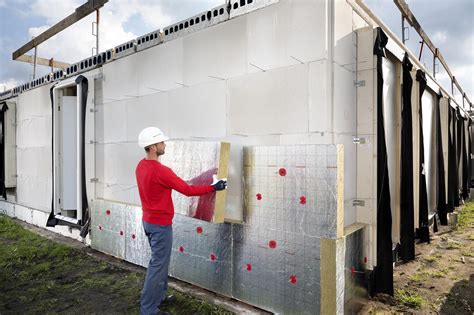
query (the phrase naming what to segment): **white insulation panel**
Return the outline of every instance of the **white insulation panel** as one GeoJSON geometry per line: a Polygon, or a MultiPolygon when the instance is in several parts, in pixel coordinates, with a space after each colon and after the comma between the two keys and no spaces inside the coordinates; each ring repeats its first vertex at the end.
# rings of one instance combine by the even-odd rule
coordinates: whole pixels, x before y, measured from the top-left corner
{"type": "Polygon", "coordinates": [[[308,64],[303,64],[249,75],[228,80],[229,116],[230,121],[228,134],[254,135],[263,134],[308,132],[308,64]]]}
{"type": "Polygon", "coordinates": [[[212,81],[216,78],[226,79],[228,78],[246,74],[247,70],[247,19],[246,16],[216,25],[203,32],[195,32],[183,38],[183,55],[184,83],[187,85],[192,85],[204,82],[212,81]]]}
{"type": "Polygon", "coordinates": [[[169,137],[173,138],[198,137],[212,138],[221,137],[225,137],[226,133],[226,86],[225,81],[218,80],[214,82],[202,84],[169,92],[170,103],[169,112],[169,120],[171,125],[169,137]]]}
{"type": "Polygon", "coordinates": [[[52,163],[51,159],[52,155],[51,139],[52,135],[51,106],[49,91],[50,85],[44,87],[31,90],[19,95],[17,106],[17,168],[18,172],[17,185],[17,202],[26,205],[45,211],[49,210],[51,206],[52,186],[51,171],[52,173],[52,163]]]}
{"type": "Polygon", "coordinates": [[[327,57],[327,32],[326,1],[281,1],[277,4],[267,7],[263,10],[254,11],[247,15],[248,53],[248,72],[257,72],[261,68],[267,70],[299,63],[322,59],[327,57]]]}

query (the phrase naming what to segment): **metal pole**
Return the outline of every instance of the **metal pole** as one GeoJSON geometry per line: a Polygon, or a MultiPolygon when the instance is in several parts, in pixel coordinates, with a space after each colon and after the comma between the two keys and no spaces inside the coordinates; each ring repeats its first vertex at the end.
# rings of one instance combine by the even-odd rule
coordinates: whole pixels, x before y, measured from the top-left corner
{"type": "Polygon", "coordinates": [[[36,68],[37,52],[37,46],[35,46],[34,49],[34,57],[33,72],[33,79],[35,79],[36,73],[36,68]]]}
{"type": "Polygon", "coordinates": [[[436,47],[435,52],[433,56],[433,78],[435,78],[436,74],[436,60],[438,52],[438,50],[436,47]]]}
{"type": "Polygon", "coordinates": [[[100,11],[98,8],[96,11],[96,55],[100,54],[99,53],[99,27],[100,15],[100,11]]]}

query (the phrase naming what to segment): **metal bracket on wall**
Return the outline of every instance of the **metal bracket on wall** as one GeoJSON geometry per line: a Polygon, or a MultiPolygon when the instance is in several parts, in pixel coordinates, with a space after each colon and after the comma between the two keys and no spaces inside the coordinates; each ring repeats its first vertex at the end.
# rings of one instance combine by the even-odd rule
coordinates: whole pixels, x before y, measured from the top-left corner
{"type": "Polygon", "coordinates": [[[90,182],[98,182],[98,178],[92,178],[91,177],[90,182]]]}
{"type": "Polygon", "coordinates": [[[354,86],[357,87],[362,87],[366,85],[366,81],[365,80],[362,80],[358,81],[354,81],[354,86]]]}
{"type": "Polygon", "coordinates": [[[359,206],[364,207],[365,205],[365,201],[363,200],[358,199],[354,199],[352,203],[353,206],[359,206]]]}
{"type": "Polygon", "coordinates": [[[353,143],[356,144],[364,144],[366,143],[366,139],[364,138],[354,137],[353,139],[353,143]]]}
{"type": "Polygon", "coordinates": [[[90,112],[93,113],[95,113],[99,111],[96,109],[90,108],[90,112]]]}
{"type": "Polygon", "coordinates": [[[88,143],[93,144],[97,144],[98,142],[94,140],[90,140],[90,142],[88,143]]]}

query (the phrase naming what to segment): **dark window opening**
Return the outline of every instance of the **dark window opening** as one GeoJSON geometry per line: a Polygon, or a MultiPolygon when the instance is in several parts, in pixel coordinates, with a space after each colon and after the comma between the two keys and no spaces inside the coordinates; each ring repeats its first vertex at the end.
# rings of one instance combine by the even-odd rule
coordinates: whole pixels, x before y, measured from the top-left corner
{"type": "Polygon", "coordinates": [[[207,19],[210,20],[212,16],[212,12],[210,11],[208,11],[207,14],[207,19]]]}
{"type": "Polygon", "coordinates": [[[213,16],[216,17],[218,16],[218,11],[216,10],[213,11],[213,16]]]}
{"type": "Polygon", "coordinates": [[[92,59],[89,59],[89,67],[93,66],[92,65],[92,59]]]}
{"type": "Polygon", "coordinates": [[[77,65],[74,65],[74,72],[77,72],[77,65]]]}
{"type": "Polygon", "coordinates": [[[97,61],[100,65],[102,62],[102,57],[100,54],[97,59],[97,61]]]}
{"type": "Polygon", "coordinates": [[[154,39],[157,39],[158,37],[158,33],[155,33],[154,35],[154,39]]]}
{"type": "Polygon", "coordinates": [[[168,30],[165,30],[165,36],[169,35],[168,34],[168,30]]]}
{"type": "Polygon", "coordinates": [[[245,0],[240,0],[240,5],[241,7],[246,5],[245,0]]]}
{"type": "Polygon", "coordinates": [[[174,28],[174,31],[177,32],[178,32],[178,26],[177,24],[174,28]]]}
{"type": "Polygon", "coordinates": [[[222,15],[224,14],[224,8],[222,8],[219,10],[219,14],[222,15]]]}
{"type": "Polygon", "coordinates": [[[97,62],[97,58],[95,56],[93,59],[93,63],[95,66],[97,62]]]}
{"type": "Polygon", "coordinates": [[[191,19],[189,22],[192,27],[194,24],[194,19],[191,19]]]}
{"type": "Polygon", "coordinates": [[[188,28],[189,24],[187,20],[184,24],[184,27],[187,28],[188,28]]]}
{"type": "Polygon", "coordinates": [[[173,33],[173,28],[170,29],[170,34],[173,33]]]}
{"type": "Polygon", "coordinates": [[[238,3],[236,3],[238,2],[234,3],[233,7],[234,11],[236,9],[238,9],[238,3]]]}
{"type": "Polygon", "coordinates": [[[200,19],[198,16],[195,20],[196,24],[200,23],[200,19]]]}
{"type": "Polygon", "coordinates": [[[247,0],[247,4],[249,4],[253,3],[253,0],[247,0]]]}
{"type": "Polygon", "coordinates": [[[201,19],[202,22],[205,21],[206,17],[207,16],[203,15],[202,14],[201,19]]]}
{"type": "Polygon", "coordinates": [[[183,28],[183,23],[180,23],[179,28],[181,31],[183,28]]]}

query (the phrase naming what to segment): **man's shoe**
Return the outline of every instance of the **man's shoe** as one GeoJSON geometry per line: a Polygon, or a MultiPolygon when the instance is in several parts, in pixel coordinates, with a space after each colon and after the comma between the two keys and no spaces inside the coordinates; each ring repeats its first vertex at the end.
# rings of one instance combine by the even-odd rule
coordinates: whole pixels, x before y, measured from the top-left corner
{"type": "Polygon", "coordinates": [[[175,302],[176,298],[174,295],[168,295],[170,296],[166,296],[164,300],[160,303],[160,306],[165,306],[171,304],[175,302]]]}

